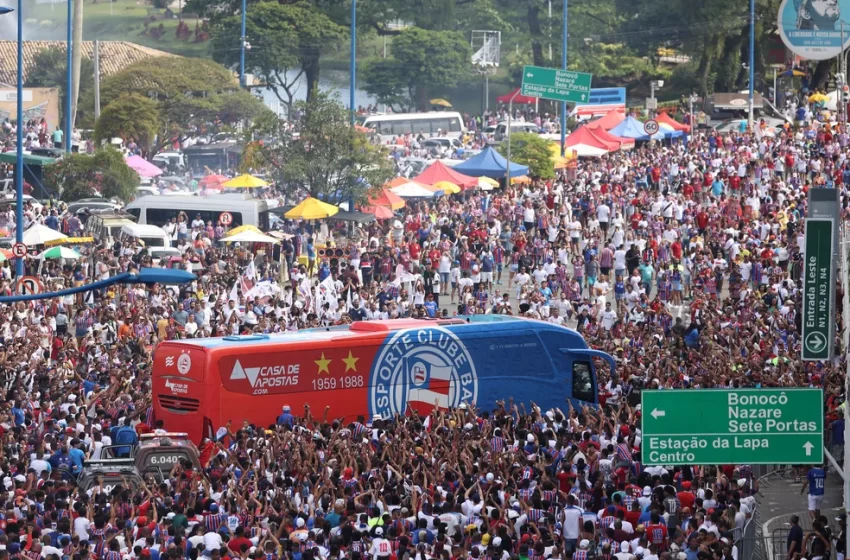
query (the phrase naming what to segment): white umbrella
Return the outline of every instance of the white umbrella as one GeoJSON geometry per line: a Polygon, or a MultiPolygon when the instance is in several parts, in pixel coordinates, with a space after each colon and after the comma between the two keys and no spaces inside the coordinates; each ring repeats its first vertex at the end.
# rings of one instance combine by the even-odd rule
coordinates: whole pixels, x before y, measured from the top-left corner
{"type": "Polygon", "coordinates": [[[412,198],[416,197],[431,198],[435,196],[436,192],[420,184],[413,181],[411,181],[392,188],[390,190],[397,195],[404,198],[412,198]]]}
{"type": "Polygon", "coordinates": [[[76,251],[70,248],[62,246],[58,246],[47,249],[38,255],[38,260],[53,259],[76,259],[80,258],[80,254],[76,251]]]}
{"type": "Polygon", "coordinates": [[[29,246],[42,245],[50,241],[66,239],[67,236],[46,226],[38,224],[35,224],[23,233],[23,244],[29,246]]]}
{"type": "Polygon", "coordinates": [[[249,243],[267,243],[276,244],[280,241],[266,234],[250,231],[244,231],[235,235],[221,239],[223,242],[230,243],[236,242],[249,243]]]}

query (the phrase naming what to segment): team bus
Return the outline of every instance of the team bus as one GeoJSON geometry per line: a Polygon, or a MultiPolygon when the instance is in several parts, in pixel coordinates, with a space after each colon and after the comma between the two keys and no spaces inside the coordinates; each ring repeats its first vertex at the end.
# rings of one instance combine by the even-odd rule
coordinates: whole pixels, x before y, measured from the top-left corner
{"type": "Polygon", "coordinates": [[[590,349],[579,332],[545,322],[497,315],[485,315],[434,321],[411,319],[359,322],[350,325],[278,335],[248,335],[164,342],[156,349],[153,364],[154,414],[170,432],[186,432],[194,442],[211,436],[230,420],[235,430],[245,421],[264,427],[274,423],[286,404],[299,416],[307,403],[315,417],[321,417],[329,406],[328,418],[344,418],[348,423],[361,415],[368,419],[387,418],[410,411],[428,415],[434,408],[447,409],[466,403],[488,410],[497,407],[496,401],[512,397],[517,404],[534,402],[544,408],[598,404],[597,380],[592,357],[604,360],[612,372],[616,362],[606,353],[590,349]]]}

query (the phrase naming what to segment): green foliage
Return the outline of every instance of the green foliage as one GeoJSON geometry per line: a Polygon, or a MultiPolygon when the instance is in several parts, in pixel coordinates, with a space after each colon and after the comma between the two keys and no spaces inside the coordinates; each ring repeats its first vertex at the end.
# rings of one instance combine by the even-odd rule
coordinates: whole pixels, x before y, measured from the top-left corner
{"type": "Polygon", "coordinates": [[[45,184],[52,192],[61,192],[61,200],[68,202],[91,196],[98,192],[105,198],[117,198],[128,202],[133,196],[139,184],[139,175],[127,165],[122,154],[113,148],[109,147],[98,151],[92,156],[84,154],[69,154],[54,164],[45,168],[45,184]]]}
{"type": "Polygon", "coordinates": [[[221,65],[209,60],[174,57],[164,57],[137,62],[103,81],[101,92],[105,107],[123,95],[141,95],[154,101],[159,118],[155,152],[175,139],[181,140],[191,133],[204,132],[214,132],[228,128],[243,120],[249,120],[268,111],[262,102],[246,91],[240,90],[233,74],[221,65]]]}
{"type": "Polygon", "coordinates": [[[407,107],[413,106],[423,110],[428,108],[430,93],[437,89],[454,87],[471,73],[471,54],[468,42],[460,33],[449,31],[431,31],[413,27],[405,30],[393,40],[391,58],[370,60],[364,67],[362,73],[365,89],[377,97],[381,103],[398,104],[407,107]]]}
{"type": "MultiPolygon", "coordinates": [[[[25,87],[35,87],[58,88],[60,93],[60,119],[64,126],[64,113],[66,105],[67,74],[66,53],[57,47],[50,47],[41,50],[35,55],[32,68],[28,71],[26,76],[25,87]]],[[[89,98],[89,94],[93,91],[93,85],[94,65],[90,58],[82,57],[81,62],[80,99],[89,98]]]]}
{"type": "MultiPolygon", "coordinates": [[[[276,94],[280,101],[291,106],[301,75],[317,63],[319,56],[336,50],[347,36],[347,30],[306,2],[287,4],[271,0],[253,3],[247,13],[246,34],[252,47],[246,54],[246,71],[254,74],[276,94]],[[293,78],[287,80],[286,72],[293,69],[301,69],[293,78]],[[286,97],[276,90],[282,89],[286,97]]],[[[241,15],[233,15],[216,19],[212,31],[214,59],[228,67],[238,65],[240,53],[241,15]]]]}
{"type": "MultiPolygon", "coordinates": [[[[555,177],[553,156],[550,146],[550,142],[533,133],[515,133],[510,135],[510,161],[529,166],[529,175],[546,179],[555,177]]],[[[504,140],[499,146],[498,150],[503,156],[508,157],[508,141],[504,140]]]]}
{"type": "Polygon", "coordinates": [[[95,143],[99,145],[102,141],[108,142],[114,137],[122,138],[126,142],[133,138],[141,146],[147,148],[151,146],[159,129],[159,115],[157,104],[152,100],[137,94],[123,94],[105,107],[96,123],[94,133],[95,143]]]}
{"type": "Polygon", "coordinates": [[[256,131],[264,135],[274,137],[276,141],[255,147],[256,153],[252,153],[253,159],[273,168],[276,180],[299,195],[305,193],[328,200],[353,200],[362,202],[370,185],[382,185],[394,176],[394,168],[383,148],[369,143],[365,134],[350,127],[350,113],[342,104],[325,93],[316,93],[309,102],[297,101],[294,108],[304,115],[294,130],[297,134],[284,130],[283,123],[265,121],[266,126],[256,131]]]}

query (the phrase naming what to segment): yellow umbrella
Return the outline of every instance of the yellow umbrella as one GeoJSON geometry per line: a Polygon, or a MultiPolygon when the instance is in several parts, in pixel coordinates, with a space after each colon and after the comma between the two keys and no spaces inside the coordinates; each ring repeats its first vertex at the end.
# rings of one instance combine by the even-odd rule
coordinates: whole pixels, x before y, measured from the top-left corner
{"type": "Polygon", "coordinates": [[[448,181],[439,181],[431,186],[435,189],[442,190],[446,194],[456,194],[461,192],[461,188],[459,186],[448,181]]]}
{"type": "Polygon", "coordinates": [[[438,98],[436,99],[432,99],[429,101],[431,105],[440,106],[449,108],[452,107],[451,103],[444,99],[438,98]]]}
{"type": "Polygon", "coordinates": [[[235,228],[227,232],[227,236],[232,236],[246,231],[254,233],[262,233],[260,229],[255,226],[247,224],[235,228]]]}
{"type": "Polygon", "coordinates": [[[821,102],[826,101],[829,99],[827,95],[820,93],[816,93],[811,95],[810,95],[808,99],[809,102],[821,102]]]}
{"type": "Polygon", "coordinates": [[[531,183],[531,179],[527,176],[523,175],[524,176],[512,177],[511,179],[511,183],[514,184],[529,184],[531,183]]]}
{"type": "Polygon", "coordinates": [[[482,190],[487,191],[491,190],[499,185],[499,182],[489,177],[482,176],[478,178],[478,187],[482,190]]]}
{"type": "Polygon", "coordinates": [[[285,217],[289,219],[298,219],[311,220],[327,218],[338,213],[340,209],[337,207],[314,198],[308,197],[292,209],[285,213],[285,217]]]}
{"type": "Polygon", "coordinates": [[[243,174],[221,184],[222,187],[229,188],[260,188],[268,186],[268,183],[256,177],[249,174],[243,174]]]}

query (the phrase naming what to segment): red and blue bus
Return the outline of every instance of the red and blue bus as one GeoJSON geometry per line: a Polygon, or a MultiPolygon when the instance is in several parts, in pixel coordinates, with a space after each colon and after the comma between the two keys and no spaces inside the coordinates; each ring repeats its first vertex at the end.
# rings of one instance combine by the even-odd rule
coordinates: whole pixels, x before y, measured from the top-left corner
{"type": "Polygon", "coordinates": [[[545,322],[497,315],[485,315],[434,321],[411,319],[359,322],[346,326],[277,335],[251,335],[164,342],[156,350],[153,363],[153,394],[155,415],[169,431],[186,432],[197,442],[231,421],[236,429],[245,421],[263,427],[274,423],[286,404],[298,415],[308,403],[315,416],[321,416],[329,405],[328,418],[389,418],[412,411],[427,415],[435,406],[445,410],[466,403],[485,409],[495,409],[497,401],[512,398],[517,404],[534,402],[543,408],[599,404],[593,357],[604,360],[613,373],[615,362],[609,354],[590,349],[577,331],[545,322]]]}

